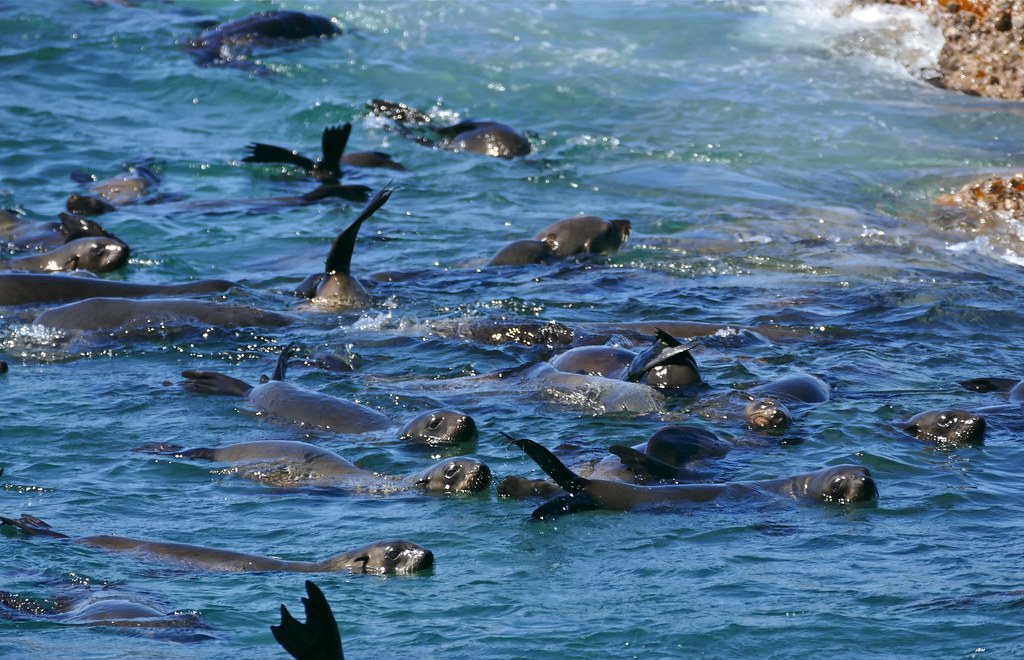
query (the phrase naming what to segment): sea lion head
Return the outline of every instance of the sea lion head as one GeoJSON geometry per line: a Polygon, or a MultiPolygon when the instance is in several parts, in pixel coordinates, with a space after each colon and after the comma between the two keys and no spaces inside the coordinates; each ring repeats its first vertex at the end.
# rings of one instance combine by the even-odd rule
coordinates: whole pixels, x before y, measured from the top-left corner
{"type": "Polygon", "coordinates": [[[458,152],[465,151],[496,157],[508,159],[529,154],[531,147],[529,140],[508,125],[497,122],[467,120],[438,131],[441,136],[454,134],[449,143],[450,150],[458,152]]]}
{"type": "Polygon", "coordinates": [[[337,559],[343,565],[335,567],[365,573],[411,573],[433,567],[434,556],[432,552],[412,542],[396,539],[375,542],[344,554],[337,559]]]}
{"type": "Polygon", "coordinates": [[[986,427],[984,418],[964,410],[933,410],[920,413],[912,417],[903,427],[904,431],[920,440],[934,442],[938,444],[967,445],[981,445],[986,427]]]}
{"type": "Polygon", "coordinates": [[[426,412],[416,417],[405,425],[401,430],[399,435],[402,440],[427,445],[433,447],[456,445],[473,443],[477,440],[478,434],[477,427],[472,417],[461,412],[448,409],[440,409],[426,412]]]}
{"type": "Polygon", "coordinates": [[[432,491],[441,492],[477,492],[483,490],[489,486],[491,479],[491,472],[488,466],[480,460],[467,457],[456,457],[441,462],[417,474],[414,478],[416,486],[432,491]]]}
{"type": "Polygon", "coordinates": [[[595,216],[582,215],[572,217],[556,222],[537,233],[533,238],[544,242],[554,254],[563,257],[584,253],[599,253],[617,250],[628,237],[631,231],[631,224],[629,220],[618,219],[611,221],[595,216]]]}
{"type": "Polygon", "coordinates": [[[714,433],[696,426],[683,425],[662,428],[648,438],[644,452],[648,456],[674,466],[681,466],[688,462],[708,458],[719,458],[731,451],[731,445],[719,439],[714,433]]]}
{"type": "Polygon", "coordinates": [[[68,198],[66,204],[67,211],[73,213],[83,215],[97,215],[115,211],[116,207],[106,200],[98,196],[82,195],[73,192],[68,198]]]}
{"type": "Polygon", "coordinates": [[[849,503],[865,501],[875,498],[878,494],[877,487],[867,468],[856,465],[841,465],[824,469],[807,475],[806,488],[806,494],[820,500],[828,502],[849,503]]]}
{"type": "Polygon", "coordinates": [[[95,273],[103,273],[115,270],[126,264],[129,258],[130,250],[127,245],[119,241],[103,237],[85,237],[69,241],[59,248],[49,253],[52,257],[48,260],[44,269],[50,271],[64,271],[85,270],[95,273]]]}
{"type": "Polygon", "coordinates": [[[345,273],[333,272],[324,275],[318,284],[312,297],[313,302],[319,305],[332,308],[359,309],[372,306],[372,300],[369,294],[356,279],[345,273]]]}
{"type": "Polygon", "coordinates": [[[634,382],[644,382],[653,387],[664,390],[682,389],[699,385],[703,383],[697,364],[690,351],[694,344],[684,344],[659,328],[656,332],[656,338],[652,345],[637,355],[628,367],[627,380],[634,382]]]}
{"type": "Polygon", "coordinates": [[[750,401],[746,407],[745,412],[748,427],[752,430],[757,431],[775,432],[785,430],[793,421],[792,415],[787,408],[777,397],[759,397],[750,401]]]}

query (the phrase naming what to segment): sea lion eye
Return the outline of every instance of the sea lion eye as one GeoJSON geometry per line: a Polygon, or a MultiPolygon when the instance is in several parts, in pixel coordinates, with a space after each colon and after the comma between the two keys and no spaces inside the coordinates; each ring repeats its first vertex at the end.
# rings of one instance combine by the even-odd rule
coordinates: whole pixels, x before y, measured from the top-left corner
{"type": "Polygon", "coordinates": [[[440,426],[442,421],[440,417],[436,416],[432,416],[427,426],[428,430],[432,431],[437,430],[440,426]]]}
{"type": "Polygon", "coordinates": [[[837,477],[832,483],[831,491],[833,496],[838,496],[842,495],[845,489],[845,485],[846,481],[845,477],[837,477]]]}
{"type": "Polygon", "coordinates": [[[939,416],[938,423],[939,427],[947,427],[953,423],[954,419],[944,413],[939,416]]]}
{"type": "Polygon", "coordinates": [[[389,547],[385,554],[385,559],[390,562],[395,562],[401,556],[401,551],[393,547],[389,547]]]}
{"type": "Polygon", "coordinates": [[[451,463],[446,466],[444,474],[445,478],[450,480],[454,478],[461,472],[461,468],[459,464],[455,463],[451,463]]]}

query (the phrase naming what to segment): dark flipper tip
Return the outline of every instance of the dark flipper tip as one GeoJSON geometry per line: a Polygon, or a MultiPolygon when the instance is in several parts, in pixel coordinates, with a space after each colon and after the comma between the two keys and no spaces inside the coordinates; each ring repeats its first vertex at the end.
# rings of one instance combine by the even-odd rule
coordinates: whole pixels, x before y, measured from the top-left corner
{"type": "Polygon", "coordinates": [[[285,605],[281,604],[281,624],[274,626],[270,626],[272,634],[277,642],[291,655],[298,660],[343,660],[343,652],[341,639],[334,616],[324,595],[317,585],[308,579],[305,584],[308,598],[302,598],[307,620],[306,623],[301,623],[290,614],[285,605]]]}

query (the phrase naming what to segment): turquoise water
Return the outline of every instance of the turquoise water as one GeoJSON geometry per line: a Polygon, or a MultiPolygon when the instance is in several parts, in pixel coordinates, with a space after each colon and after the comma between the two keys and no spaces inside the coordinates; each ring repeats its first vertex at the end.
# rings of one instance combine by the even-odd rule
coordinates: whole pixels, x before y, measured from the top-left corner
{"type": "MultiPolygon", "coordinates": [[[[1021,105],[947,93],[922,82],[939,46],[933,28],[901,11],[788,2],[259,3],[260,8],[304,9],[335,16],[346,33],[331,41],[257,53],[272,74],[257,77],[235,68],[197,68],[178,44],[200,21],[244,16],[257,2],[141,2],[139,7],[50,1],[1,3],[0,203],[48,220],[64,207],[74,169],[111,177],[127,162],[151,160],[162,177],[160,191],[182,202],[124,207],[100,221],[134,248],[132,262],[110,278],[152,283],[217,276],[245,284],[225,299],[296,313],[290,328],[61,335],[30,324],[37,309],[0,309],[0,357],[12,365],[3,385],[2,515],[32,513],[70,536],[109,534],[194,543],[296,559],[320,559],[380,538],[408,537],[436,554],[434,570],[412,577],[316,575],[332,605],[350,657],[794,657],[835,653],[887,657],[1011,657],[1024,651],[1019,620],[1022,450],[1019,410],[989,413],[985,447],[943,452],[899,433],[897,423],[924,409],[997,406],[1001,395],[964,392],[956,381],[984,375],[1018,376],[1022,247],[1016,223],[977,226],[932,202],[973,177],[1022,166],[1021,105]],[[739,449],[715,467],[724,479],[771,478],[849,462],[869,466],[881,492],[876,504],[844,508],[768,500],[760,505],[716,505],[658,514],[587,513],[544,524],[527,522],[535,503],[499,499],[495,491],[457,497],[340,495],[281,491],[219,473],[215,466],[134,452],[150,441],[205,447],[257,439],[309,439],[377,470],[408,473],[433,460],[384,432],[342,437],[254,417],[239,400],[191,394],[174,385],[183,369],[214,369],[251,382],[271,370],[282,345],[336,351],[355,365],[351,376],[293,367],[289,381],[368,404],[397,420],[442,404],[470,412],[481,429],[476,455],[501,475],[541,476],[520,450],[505,447],[499,430],[594,457],[612,444],[634,444],[700,405],[692,400],[671,401],[657,414],[602,413],[574,397],[476,378],[543,356],[535,347],[484,345],[444,330],[452,324],[492,316],[593,324],[663,319],[791,330],[793,337],[722,332],[703,338],[694,353],[714,395],[798,370],[820,375],[834,387],[832,401],[802,412],[786,446],[739,449]],[[315,155],[324,125],[352,121],[351,150],[388,150],[408,172],[356,171],[350,182],[400,188],[361,232],[352,271],[413,270],[415,278],[373,286],[374,310],[347,314],[297,311],[288,290],[321,266],[334,236],[359,209],[342,201],[266,211],[238,203],[210,216],[186,202],[302,194],[313,185],[291,168],[240,164],[250,141],[282,144],[315,155]],[[502,120],[529,133],[534,153],[514,162],[426,149],[388,133],[364,108],[372,97],[405,102],[443,117],[502,120]],[[476,271],[500,246],[577,212],[632,219],[633,235],[619,252],[591,262],[476,271]]],[[[112,585],[206,620],[210,640],[183,644],[49,621],[0,622],[3,657],[285,657],[269,633],[282,602],[299,615],[305,575],[197,573],[3,530],[2,589],[45,598],[56,585],[112,585]]],[[[739,426],[696,416],[688,420],[742,442],[739,426]]]]}

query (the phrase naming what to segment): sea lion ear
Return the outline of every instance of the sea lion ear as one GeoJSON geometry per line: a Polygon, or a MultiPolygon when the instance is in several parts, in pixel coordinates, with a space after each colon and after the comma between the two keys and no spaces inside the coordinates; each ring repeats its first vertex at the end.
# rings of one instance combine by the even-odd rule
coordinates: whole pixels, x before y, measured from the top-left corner
{"type": "Polygon", "coordinates": [[[356,558],[352,562],[355,563],[362,562],[363,565],[361,569],[354,569],[360,571],[364,573],[367,571],[368,564],[370,560],[369,555],[363,555],[356,558]]]}

